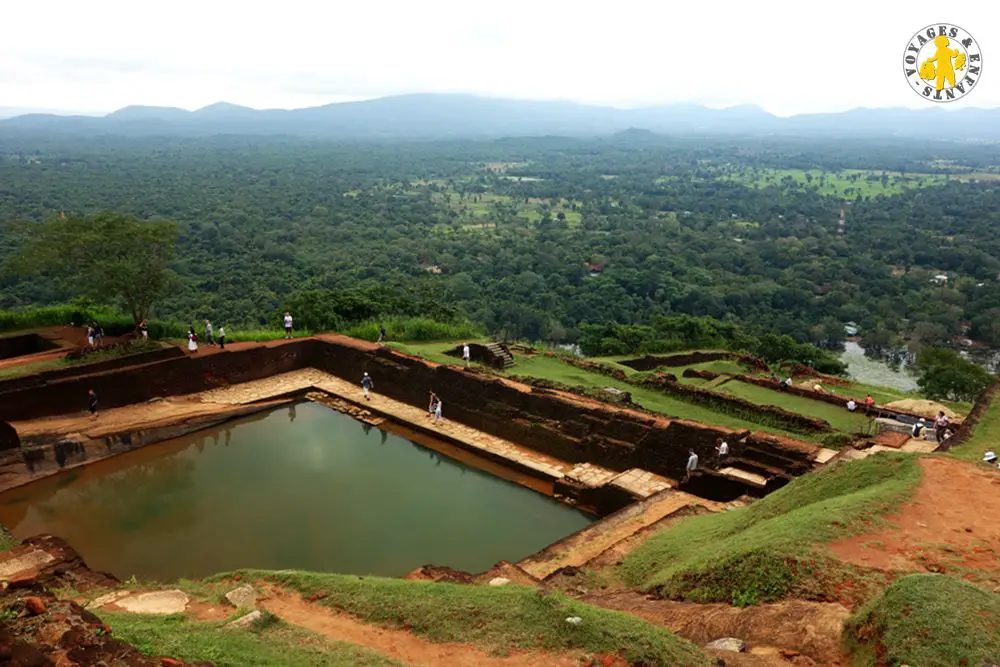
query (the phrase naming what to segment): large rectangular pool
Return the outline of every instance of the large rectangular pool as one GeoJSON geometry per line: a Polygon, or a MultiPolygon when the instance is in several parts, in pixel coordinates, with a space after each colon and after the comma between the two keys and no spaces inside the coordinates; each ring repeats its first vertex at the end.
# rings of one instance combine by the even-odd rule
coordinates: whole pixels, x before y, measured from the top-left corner
{"type": "Polygon", "coordinates": [[[487,569],[501,559],[518,560],[588,525],[593,518],[542,494],[447,457],[386,430],[375,428],[316,403],[301,403],[98,462],[0,494],[0,521],[20,538],[47,532],[64,538],[79,551],[90,567],[124,578],[170,580],[180,577],[194,578],[239,568],[302,569],[332,572],[399,576],[428,562],[474,573],[487,569]]]}

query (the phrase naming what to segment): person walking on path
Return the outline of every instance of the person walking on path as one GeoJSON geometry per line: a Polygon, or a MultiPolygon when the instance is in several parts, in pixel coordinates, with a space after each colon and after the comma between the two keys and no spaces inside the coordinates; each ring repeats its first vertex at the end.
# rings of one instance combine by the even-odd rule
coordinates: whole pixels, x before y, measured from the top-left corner
{"type": "Polygon", "coordinates": [[[717,455],[717,460],[716,469],[721,468],[728,460],[730,451],[729,449],[729,445],[725,439],[721,439],[719,444],[716,449],[717,455]]]}
{"type": "Polygon", "coordinates": [[[428,410],[427,417],[430,418],[434,415],[436,405],[438,398],[432,390],[429,394],[429,405],[428,410]]]}
{"type": "Polygon", "coordinates": [[[193,353],[197,351],[198,347],[196,342],[197,338],[196,334],[194,330],[193,326],[190,326],[188,334],[188,350],[193,353]]]}
{"type": "Polygon", "coordinates": [[[283,320],[285,336],[283,337],[286,339],[292,339],[293,319],[290,313],[286,311],[283,320]]]}
{"type": "Polygon", "coordinates": [[[92,349],[95,345],[95,331],[92,325],[87,325],[87,336],[88,346],[92,349]]]}
{"type": "Polygon", "coordinates": [[[689,449],[689,457],[686,465],[684,478],[682,483],[686,483],[691,477],[696,470],[698,465],[698,457],[693,449],[689,449]]]}
{"type": "Polygon", "coordinates": [[[225,339],[226,335],[224,326],[220,326],[218,332],[218,340],[220,349],[225,349],[225,339]]]}
{"type": "Polygon", "coordinates": [[[206,319],[204,323],[205,323],[205,330],[206,342],[210,345],[215,346],[215,342],[213,334],[213,327],[210,321],[206,319]]]}
{"type": "Polygon", "coordinates": [[[936,439],[940,444],[944,441],[946,433],[950,423],[948,418],[943,411],[939,411],[938,417],[935,420],[935,427],[936,439]]]}
{"type": "Polygon", "coordinates": [[[145,319],[140,322],[138,329],[144,341],[148,339],[148,323],[145,319]]]}
{"type": "Polygon", "coordinates": [[[371,378],[367,372],[364,373],[361,383],[365,399],[370,401],[370,391],[373,387],[373,382],[371,378]]]}
{"type": "Polygon", "coordinates": [[[383,325],[379,325],[379,335],[377,341],[378,344],[384,344],[387,337],[387,333],[383,325]]]}
{"type": "Polygon", "coordinates": [[[471,358],[471,352],[468,343],[463,344],[462,357],[467,368],[469,366],[471,358]]]}
{"type": "Polygon", "coordinates": [[[435,405],[434,412],[434,422],[437,423],[442,421],[442,402],[440,398],[437,398],[435,405]]]}
{"type": "Polygon", "coordinates": [[[97,419],[98,398],[95,391],[91,388],[88,392],[88,408],[91,415],[92,421],[97,419]]]}

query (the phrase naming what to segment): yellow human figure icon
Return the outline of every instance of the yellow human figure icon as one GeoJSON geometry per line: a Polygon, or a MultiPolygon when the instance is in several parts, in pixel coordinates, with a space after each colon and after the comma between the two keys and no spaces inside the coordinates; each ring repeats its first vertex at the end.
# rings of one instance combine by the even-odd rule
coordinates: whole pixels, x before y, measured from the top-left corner
{"type": "Polygon", "coordinates": [[[965,55],[957,49],[948,48],[951,42],[945,35],[938,35],[933,42],[937,49],[934,55],[922,63],[920,70],[920,78],[929,81],[936,78],[936,90],[941,91],[946,80],[950,87],[955,87],[955,69],[963,70],[965,63],[965,55]]]}

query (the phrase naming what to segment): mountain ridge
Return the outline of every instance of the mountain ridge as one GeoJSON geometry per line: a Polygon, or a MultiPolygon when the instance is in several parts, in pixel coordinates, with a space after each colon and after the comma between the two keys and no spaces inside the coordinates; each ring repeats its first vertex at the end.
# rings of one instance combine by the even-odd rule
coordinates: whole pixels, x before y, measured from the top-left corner
{"type": "Polygon", "coordinates": [[[1000,110],[971,107],[948,112],[937,105],[925,109],[895,108],[857,108],[842,112],[803,114],[787,117],[779,117],[751,103],[717,109],[688,102],[628,109],[553,100],[523,100],[460,94],[415,93],[293,109],[255,109],[222,101],[191,111],[175,107],[130,105],[102,116],[65,115],[34,113],[0,119],[0,135],[32,133],[207,136],[225,134],[322,136],[344,138],[461,138],[558,135],[573,136],[611,135],[635,128],[662,134],[697,134],[904,137],[955,140],[1000,140],[1000,110]]]}

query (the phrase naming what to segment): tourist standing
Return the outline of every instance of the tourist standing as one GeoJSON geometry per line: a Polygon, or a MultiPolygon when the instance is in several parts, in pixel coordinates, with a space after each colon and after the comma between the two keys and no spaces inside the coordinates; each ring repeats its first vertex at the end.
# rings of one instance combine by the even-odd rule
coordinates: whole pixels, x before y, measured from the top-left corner
{"type": "Polygon", "coordinates": [[[140,323],[138,328],[141,335],[144,341],[148,340],[148,324],[147,320],[143,319],[140,323]]]}
{"type": "Polygon", "coordinates": [[[97,347],[101,347],[103,344],[103,340],[104,334],[102,326],[96,323],[95,323],[94,327],[95,335],[95,342],[97,347]]]}
{"type": "Polygon", "coordinates": [[[729,456],[729,445],[725,439],[721,439],[720,443],[716,449],[717,453],[717,468],[718,468],[725,464],[729,456]]]}
{"type": "Polygon", "coordinates": [[[387,337],[387,333],[383,325],[379,325],[379,335],[376,343],[382,344],[386,341],[387,337]]]}
{"type": "Polygon", "coordinates": [[[434,415],[436,403],[437,403],[438,399],[435,393],[432,390],[429,394],[429,405],[428,410],[427,417],[430,418],[434,415]]]}
{"type": "Polygon", "coordinates": [[[471,351],[469,346],[466,342],[463,346],[462,357],[466,367],[468,367],[470,363],[471,357],[471,351]]]}
{"type": "Polygon", "coordinates": [[[97,418],[98,398],[95,391],[91,388],[88,392],[88,408],[91,415],[91,420],[96,420],[97,418]]]}
{"type": "Polygon", "coordinates": [[[689,449],[689,457],[686,465],[684,478],[682,483],[686,483],[690,478],[692,474],[696,471],[698,464],[698,457],[693,449],[689,449]]]}
{"type": "Polygon", "coordinates": [[[206,342],[210,345],[215,346],[215,341],[213,335],[213,327],[210,321],[206,319],[204,323],[205,325],[206,342]]]}
{"type": "Polygon", "coordinates": [[[87,335],[88,347],[93,348],[95,344],[95,331],[92,325],[87,325],[87,335]]]}
{"type": "Polygon", "coordinates": [[[867,417],[872,413],[874,406],[874,400],[872,396],[868,393],[865,400],[865,413],[867,417]]]}
{"type": "Polygon", "coordinates": [[[367,372],[364,373],[361,383],[365,399],[370,401],[370,391],[373,387],[373,382],[371,378],[367,372]]]}
{"type": "Polygon", "coordinates": [[[943,411],[939,411],[938,417],[935,420],[935,424],[936,438],[939,443],[943,442],[950,422],[948,418],[943,411]]]}
{"type": "Polygon", "coordinates": [[[196,334],[194,330],[193,326],[190,326],[188,334],[188,350],[193,353],[197,351],[198,347],[196,342],[197,338],[196,334]]]}
{"type": "Polygon", "coordinates": [[[293,319],[290,313],[286,311],[283,321],[285,334],[284,339],[292,339],[293,323],[293,319]]]}
{"type": "Polygon", "coordinates": [[[434,412],[434,419],[435,423],[442,421],[442,402],[440,398],[437,398],[435,405],[434,412]]]}
{"type": "Polygon", "coordinates": [[[224,326],[220,326],[218,332],[218,340],[220,349],[225,349],[225,339],[226,335],[224,326]]]}

